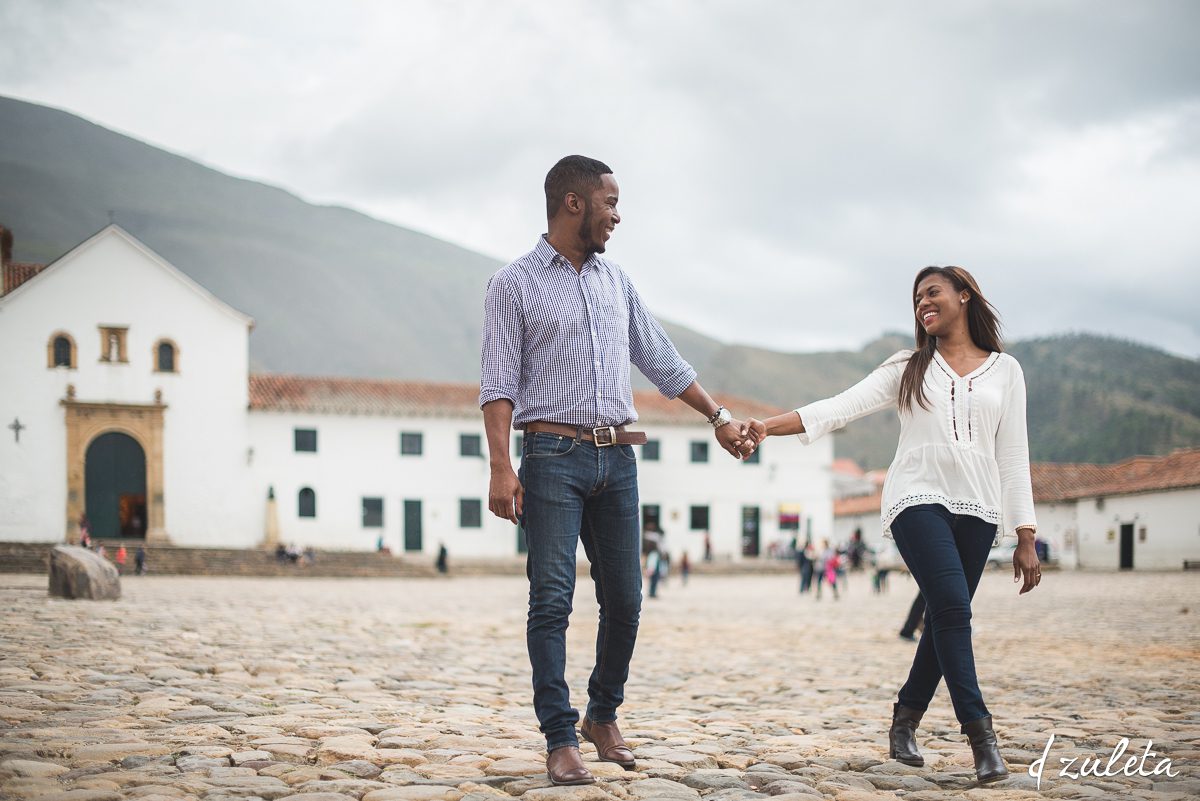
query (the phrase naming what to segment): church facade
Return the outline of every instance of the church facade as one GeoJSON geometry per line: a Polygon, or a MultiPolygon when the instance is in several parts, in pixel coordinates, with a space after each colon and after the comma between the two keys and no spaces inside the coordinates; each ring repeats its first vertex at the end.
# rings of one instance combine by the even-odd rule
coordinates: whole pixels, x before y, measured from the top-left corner
{"type": "MultiPolygon", "coordinates": [[[[253,320],[219,300],[118,226],[109,226],[48,266],[18,264],[11,260],[11,234],[4,230],[4,293],[0,298],[0,339],[6,346],[0,379],[0,538],[9,541],[77,541],[83,524],[97,537],[123,537],[177,545],[253,548],[270,539],[302,548],[361,550],[384,548],[395,553],[434,554],[442,544],[457,556],[495,557],[520,554],[525,546],[520,529],[487,513],[487,451],[476,385],[250,374],[248,352],[253,320]]],[[[832,530],[832,445],[828,439],[806,448],[792,441],[769,442],[753,462],[739,463],[719,449],[706,423],[681,403],[639,391],[634,400],[651,441],[638,450],[643,520],[659,524],[672,555],[736,559],[760,557],[796,536],[827,536],[832,530]]],[[[722,398],[736,414],[765,416],[780,410],[740,399],[722,398]]],[[[520,434],[514,431],[511,455],[519,461],[520,434]]]]}

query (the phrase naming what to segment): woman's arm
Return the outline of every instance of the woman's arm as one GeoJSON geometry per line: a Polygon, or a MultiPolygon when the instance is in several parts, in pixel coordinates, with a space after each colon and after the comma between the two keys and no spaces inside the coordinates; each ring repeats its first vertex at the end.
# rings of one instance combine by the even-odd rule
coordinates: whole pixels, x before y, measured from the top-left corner
{"type": "Polygon", "coordinates": [[[1001,483],[1002,521],[1004,533],[1015,532],[1018,538],[1018,546],[1013,556],[1014,582],[1022,582],[1021,595],[1039,585],[1041,573],[1035,546],[1036,521],[1030,475],[1026,413],[1026,389],[1023,372],[1016,362],[996,434],[996,457],[1001,483]]]}
{"type": "Polygon", "coordinates": [[[750,419],[743,427],[743,432],[759,442],[768,435],[798,434],[806,445],[829,432],[840,428],[852,421],[896,404],[900,378],[908,358],[897,358],[902,354],[897,354],[855,385],[834,397],[814,402],[792,412],[772,417],[765,421],[750,419]]]}

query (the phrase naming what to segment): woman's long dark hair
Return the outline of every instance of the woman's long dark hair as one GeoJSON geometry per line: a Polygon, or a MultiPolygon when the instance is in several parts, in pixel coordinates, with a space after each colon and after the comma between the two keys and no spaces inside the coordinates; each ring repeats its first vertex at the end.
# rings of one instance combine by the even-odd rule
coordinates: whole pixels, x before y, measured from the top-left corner
{"type": "MultiPolygon", "coordinates": [[[[1001,327],[997,311],[985,298],[973,276],[965,269],[955,266],[929,266],[922,269],[915,278],[911,297],[915,311],[917,289],[922,281],[932,274],[940,275],[950,282],[958,294],[966,290],[970,296],[967,306],[969,336],[977,347],[990,352],[1002,352],[1003,348],[1000,331],[1001,327]]],[[[925,392],[924,377],[936,350],[937,340],[927,333],[920,320],[915,323],[916,350],[909,360],[902,376],[899,389],[898,402],[900,410],[911,410],[914,401],[927,411],[930,407],[925,392]]]]}

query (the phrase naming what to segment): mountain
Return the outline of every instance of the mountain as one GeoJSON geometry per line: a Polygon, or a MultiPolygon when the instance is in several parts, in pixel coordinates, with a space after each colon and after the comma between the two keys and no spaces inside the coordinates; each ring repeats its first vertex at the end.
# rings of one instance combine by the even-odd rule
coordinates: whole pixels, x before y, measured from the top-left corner
{"type": "MultiPolygon", "coordinates": [[[[109,223],[110,217],[226,302],[257,319],[250,352],[254,369],[302,374],[477,381],[482,292],[487,276],[501,265],[497,260],[345,208],[312,205],[281,189],[236,178],[53,109],[0,96],[0,223],[16,232],[16,260],[50,262],[109,223]]],[[[1048,461],[1106,461],[1200,445],[1200,363],[1133,343],[1085,334],[1013,343],[1012,351],[1024,366],[1029,387],[1031,442],[1034,459],[1048,461]]],[[[857,351],[799,354],[721,343],[690,329],[663,322],[682,353],[697,367],[707,388],[792,407],[841,391],[911,340],[911,335],[887,335],[857,351]]],[[[894,415],[881,414],[849,426],[836,440],[837,452],[871,467],[886,466],[894,451],[897,426],[894,415]]]]}

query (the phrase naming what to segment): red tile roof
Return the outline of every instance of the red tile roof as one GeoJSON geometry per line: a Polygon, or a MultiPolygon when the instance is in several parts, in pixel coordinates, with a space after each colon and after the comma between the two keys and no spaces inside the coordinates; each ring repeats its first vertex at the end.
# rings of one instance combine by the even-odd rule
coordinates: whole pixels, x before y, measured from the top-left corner
{"type": "Polygon", "coordinates": [[[1187,488],[1200,486],[1200,448],[1178,450],[1165,456],[1140,456],[1110,465],[1078,464],[1033,464],[1032,471],[1035,499],[1042,502],[1050,502],[1082,498],[1187,488]]]}
{"type": "Polygon", "coordinates": [[[48,265],[42,264],[19,262],[5,262],[3,266],[3,285],[0,295],[6,295],[41,272],[48,265]]]}
{"type": "MultiPolygon", "coordinates": [[[[478,405],[479,386],[470,384],[264,374],[252,374],[249,378],[250,409],[254,410],[359,415],[442,417],[481,415],[478,405]]],[[[654,391],[636,391],[634,400],[641,422],[684,425],[702,423],[700,416],[681,402],[669,400],[654,391]]],[[[733,396],[717,394],[713,398],[739,415],[763,418],[783,413],[784,409],[733,396]]]]}
{"type": "Polygon", "coordinates": [[[864,471],[854,459],[842,457],[833,460],[831,468],[834,473],[856,477],[860,477],[864,475],[864,471]]]}
{"type": "Polygon", "coordinates": [[[835,499],[833,508],[835,517],[853,516],[865,514],[879,514],[881,509],[882,490],[871,495],[835,499]]]}

